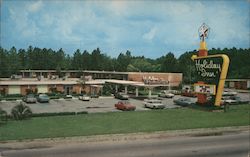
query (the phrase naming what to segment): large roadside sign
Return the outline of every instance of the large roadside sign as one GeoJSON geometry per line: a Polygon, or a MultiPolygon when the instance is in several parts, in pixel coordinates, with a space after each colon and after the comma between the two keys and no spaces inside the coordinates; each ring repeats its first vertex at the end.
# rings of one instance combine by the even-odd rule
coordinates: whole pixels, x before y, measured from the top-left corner
{"type": "Polygon", "coordinates": [[[229,63],[229,59],[227,55],[223,54],[218,54],[220,55],[213,55],[197,57],[199,56],[193,54],[192,59],[195,63],[196,73],[197,71],[198,80],[199,80],[205,83],[203,84],[194,84],[196,92],[198,93],[215,95],[214,96],[215,98],[213,103],[217,106],[220,106],[220,103],[224,87],[225,81],[227,74],[229,63]]]}

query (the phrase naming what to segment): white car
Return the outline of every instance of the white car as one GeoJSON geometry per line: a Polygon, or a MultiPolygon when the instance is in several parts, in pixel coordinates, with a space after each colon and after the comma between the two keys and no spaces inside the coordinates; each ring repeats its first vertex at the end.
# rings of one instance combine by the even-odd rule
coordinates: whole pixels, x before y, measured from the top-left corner
{"type": "Polygon", "coordinates": [[[79,98],[79,100],[86,101],[90,101],[90,97],[86,95],[80,95],[79,98]]]}
{"type": "Polygon", "coordinates": [[[175,95],[171,93],[166,91],[163,91],[157,95],[160,97],[169,98],[173,98],[175,95]]]}
{"type": "Polygon", "coordinates": [[[154,109],[161,109],[165,108],[165,106],[162,102],[161,100],[157,99],[144,99],[144,107],[154,109]]]}
{"type": "Polygon", "coordinates": [[[223,92],[223,96],[236,96],[237,94],[237,92],[231,90],[225,89],[223,92]]]}
{"type": "Polygon", "coordinates": [[[221,100],[224,104],[237,104],[238,103],[237,100],[232,99],[229,97],[222,97],[221,100]]]}

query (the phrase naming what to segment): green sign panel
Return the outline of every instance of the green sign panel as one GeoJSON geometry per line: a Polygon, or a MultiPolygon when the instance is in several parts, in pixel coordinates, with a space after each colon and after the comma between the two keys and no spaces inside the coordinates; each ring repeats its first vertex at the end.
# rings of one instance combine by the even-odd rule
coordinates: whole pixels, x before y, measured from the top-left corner
{"type": "Polygon", "coordinates": [[[220,57],[216,57],[212,58],[205,58],[195,59],[195,65],[198,78],[200,80],[208,84],[218,84],[219,78],[220,80],[220,76],[222,69],[223,59],[220,57]]]}
{"type": "Polygon", "coordinates": [[[206,84],[211,85],[215,85],[216,87],[216,94],[214,98],[214,103],[216,106],[220,106],[220,103],[224,87],[224,85],[227,73],[229,62],[229,60],[228,56],[224,55],[214,55],[199,57],[195,55],[191,57],[195,63],[196,70],[198,78],[198,80],[203,82],[206,84]]]}

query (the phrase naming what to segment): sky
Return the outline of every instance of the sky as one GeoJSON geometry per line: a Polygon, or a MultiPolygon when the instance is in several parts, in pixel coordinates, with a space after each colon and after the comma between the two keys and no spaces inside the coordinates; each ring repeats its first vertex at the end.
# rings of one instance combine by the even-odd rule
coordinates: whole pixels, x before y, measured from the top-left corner
{"type": "Polygon", "coordinates": [[[1,12],[0,46],[6,49],[10,49],[13,45],[18,49],[22,48],[27,49],[29,45],[34,47],[58,49],[62,47],[66,54],[72,55],[77,49],[84,50],[91,52],[99,46],[101,52],[113,57],[117,57],[121,52],[125,53],[128,49],[135,56],[144,56],[150,58],[158,58],[170,52],[174,53],[177,57],[186,52],[199,49],[199,40],[198,29],[204,22],[209,26],[210,32],[206,41],[208,49],[215,48],[249,48],[250,39],[250,0],[239,0],[235,1],[231,0],[219,1],[211,0],[203,1],[195,0],[191,1],[183,0],[176,1],[138,0],[93,0],[95,1],[88,0],[84,1],[76,0],[47,0],[43,1],[39,0],[0,0],[1,12]]]}

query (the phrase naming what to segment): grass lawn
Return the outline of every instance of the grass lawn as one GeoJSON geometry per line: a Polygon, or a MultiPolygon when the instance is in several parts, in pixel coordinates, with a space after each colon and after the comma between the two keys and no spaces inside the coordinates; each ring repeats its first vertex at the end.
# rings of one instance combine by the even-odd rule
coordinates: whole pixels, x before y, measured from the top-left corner
{"type": "Polygon", "coordinates": [[[33,139],[38,138],[48,138],[59,137],[80,136],[106,134],[126,133],[159,131],[172,130],[190,129],[201,128],[208,128],[232,126],[245,126],[250,124],[250,105],[238,105],[236,106],[231,106],[229,111],[225,113],[223,112],[210,112],[197,109],[186,108],[174,109],[156,110],[136,112],[118,112],[86,114],[73,116],[38,117],[22,121],[9,121],[5,124],[0,124],[0,141],[11,140],[33,139]]]}

